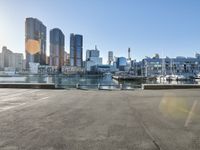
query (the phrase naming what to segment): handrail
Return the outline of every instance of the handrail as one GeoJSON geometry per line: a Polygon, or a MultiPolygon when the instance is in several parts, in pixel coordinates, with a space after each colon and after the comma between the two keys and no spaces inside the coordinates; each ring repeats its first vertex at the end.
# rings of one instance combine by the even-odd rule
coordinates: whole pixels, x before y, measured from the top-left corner
{"type": "Polygon", "coordinates": [[[75,84],[66,84],[60,85],[58,86],[63,86],[67,87],[68,86],[72,86],[77,89],[88,89],[92,87],[95,89],[100,89],[98,90],[105,89],[110,89],[108,90],[113,89],[128,90],[132,89],[141,88],[141,86],[137,85],[132,86],[134,85],[119,84],[82,84],[79,83],[75,84]],[[109,88],[104,88],[107,87],[109,88]]]}

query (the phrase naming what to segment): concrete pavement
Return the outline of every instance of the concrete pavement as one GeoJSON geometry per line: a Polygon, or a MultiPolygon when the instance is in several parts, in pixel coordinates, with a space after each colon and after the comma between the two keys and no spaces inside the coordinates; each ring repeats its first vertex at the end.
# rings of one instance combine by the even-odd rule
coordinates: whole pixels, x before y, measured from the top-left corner
{"type": "Polygon", "coordinates": [[[92,91],[70,90],[51,90],[29,89],[0,89],[0,150],[90,150],[157,150],[161,149],[166,150],[200,150],[200,93],[198,89],[184,90],[172,90],[152,91],[154,90],[144,91],[140,90],[134,91],[92,91]]]}

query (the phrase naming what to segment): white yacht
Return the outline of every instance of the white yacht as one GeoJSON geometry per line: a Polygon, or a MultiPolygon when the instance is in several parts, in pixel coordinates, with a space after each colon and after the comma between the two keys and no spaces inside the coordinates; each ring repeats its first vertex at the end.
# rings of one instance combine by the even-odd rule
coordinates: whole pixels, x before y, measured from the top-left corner
{"type": "Polygon", "coordinates": [[[200,79],[200,73],[198,73],[196,77],[196,79],[200,79]]]}
{"type": "Polygon", "coordinates": [[[157,81],[166,81],[166,77],[164,75],[160,75],[156,77],[157,81]]]}
{"type": "Polygon", "coordinates": [[[180,81],[188,79],[183,75],[179,75],[173,74],[171,75],[166,75],[165,77],[167,81],[180,81]]]}
{"type": "Polygon", "coordinates": [[[176,75],[177,77],[177,79],[175,80],[179,81],[183,80],[187,80],[187,78],[183,75],[176,75]]]}

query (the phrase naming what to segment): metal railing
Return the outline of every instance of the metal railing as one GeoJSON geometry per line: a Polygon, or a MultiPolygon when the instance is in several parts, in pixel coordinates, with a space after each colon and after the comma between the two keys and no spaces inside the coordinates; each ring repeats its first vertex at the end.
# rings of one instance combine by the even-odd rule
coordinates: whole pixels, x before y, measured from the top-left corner
{"type": "Polygon", "coordinates": [[[55,85],[59,88],[60,86],[60,88],[69,89],[74,89],[89,90],[131,90],[140,89],[141,87],[141,85],[134,85],[118,84],[82,84],[79,83],[75,84],[71,84],[55,85]]]}

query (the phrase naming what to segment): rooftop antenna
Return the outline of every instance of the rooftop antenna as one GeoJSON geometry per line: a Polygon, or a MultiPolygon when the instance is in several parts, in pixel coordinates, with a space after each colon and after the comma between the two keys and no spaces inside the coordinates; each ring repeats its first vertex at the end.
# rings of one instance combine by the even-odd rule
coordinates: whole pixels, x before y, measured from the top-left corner
{"type": "Polygon", "coordinates": [[[95,50],[99,50],[97,48],[97,45],[95,45],[95,50]]]}

